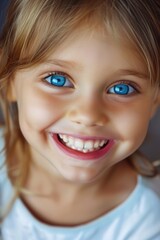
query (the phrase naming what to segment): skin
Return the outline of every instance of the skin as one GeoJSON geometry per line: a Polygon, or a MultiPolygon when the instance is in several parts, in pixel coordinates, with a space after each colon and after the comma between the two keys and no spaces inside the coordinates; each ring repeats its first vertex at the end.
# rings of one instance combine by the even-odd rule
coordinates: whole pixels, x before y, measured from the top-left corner
{"type": "Polygon", "coordinates": [[[32,68],[23,70],[17,72],[13,81],[11,94],[13,101],[17,101],[19,113],[19,121],[22,132],[28,143],[32,161],[30,176],[26,184],[28,188],[49,196],[47,199],[37,199],[22,196],[27,205],[35,214],[40,219],[46,222],[64,224],[77,224],[88,221],[110,210],[124,201],[133,190],[136,185],[137,178],[136,174],[128,164],[126,160],[133,152],[137,150],[145,138],[149,122],[153,115],[157,107],[158,93],[154,86],[151,85],[146,75],[146,69],[135,50],[122,39],[116,40],[110,34],[105,35],[98,29],[91,34],[86,30],[82,29],[78,36],[75,34],[53,53],[49,57],[46,62],[32,68]],[[53,140],[50,136],[50,132],[67,134],[90,138],[94,137],[101,138],[113,139],[114,143],[109,152],[97,161],[92,160],[90,161],[78,160],[70,157],[59,150],[53,140]],[[44,80],[50,72],[64,72],[72,85],[59,88],[49,84],[44,80]],[[124,83],[136,89],[131,94],[125,95],[120,95],[109,92],[110,88],[122,81],[127,81],[124,83]],[[74,212],[73,216],[68,217],[70,211],[74,212]],[[54,212],[54,216],[50,216],[51,208],[54,212]],[[44,210],[43,205],[49,206],[44,210]]]}

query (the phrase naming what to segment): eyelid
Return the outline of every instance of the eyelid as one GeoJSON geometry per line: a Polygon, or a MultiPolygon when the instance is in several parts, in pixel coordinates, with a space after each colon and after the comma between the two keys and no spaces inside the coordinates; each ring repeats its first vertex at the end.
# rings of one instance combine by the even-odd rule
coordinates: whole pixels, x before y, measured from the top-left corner
{"type": "Polygon", "coordinates": [[[67,74],[63,72],[59,71],[52,71],[50,72],[43,77],[46,78],[50,76],[55,75],[57,74],[65,77],[71,79],[71,77],[67,74]]]}
{"type": "Polygon", "coordinates": [[[117,81],[116,83],[114,83],[110,86],[108,87],[110,88],[118,84],[123,84],[128,85],[134,88],[137,93],[140,93],[141,87],[136,83],[130,80],[121,80],[117,81]]]}
{"type": "MultiPolygon", "coordinates": [[[[50,72],[42,77],[44,78],[43,79],[44,83],[48,84],[50,87],[50,85],[56,87],[58,86],[54,86],[54,83],[53,85],[46,81],[46,79],[54,75],[58,75],[62,76],[66,78],[68,82],[71,82],[69,83],[73,86],[70,86],[70,87],[74,87],[74,84],[72,79],[69,75],[64,72],[60,71],[54,71],[50,72]]],[[[65,87],[69,87],[69,86],[62,86],[65,87]]]]}

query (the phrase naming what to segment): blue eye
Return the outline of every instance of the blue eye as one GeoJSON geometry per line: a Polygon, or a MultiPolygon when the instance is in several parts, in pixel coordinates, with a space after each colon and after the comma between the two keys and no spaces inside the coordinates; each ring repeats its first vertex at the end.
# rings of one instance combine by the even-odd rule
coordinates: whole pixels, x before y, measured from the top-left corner
{"type": "Polygon", "coordinates": [[[72,85],[72,83],[68,80],[66,76],[56,73],[54,73],[50,75],[46,77],[45,76],[45,80],[50,84],[57,87],[71,87],[72,85]]]}
{"type": "Polygon", "coordinates": [[[128,95],[133,93],[134,91],[135,93],[135,89],[131,86],[123,83],[119,83],[121,84],[118,84],[114,86],[109,89],[108,93],[120,95],[128,95]]]}

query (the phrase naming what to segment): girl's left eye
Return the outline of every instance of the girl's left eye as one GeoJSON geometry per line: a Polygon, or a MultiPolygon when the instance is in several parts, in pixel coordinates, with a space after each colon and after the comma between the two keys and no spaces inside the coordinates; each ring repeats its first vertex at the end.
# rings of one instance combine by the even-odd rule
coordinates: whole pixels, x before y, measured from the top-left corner
{"type": "Polygon", "coordinates": [[[43,79],[48,82],[50,84],[57,87],[73,87],[73,84],[68,80],[67,76],[64,75],[60,73],[53,73],[48,76],[43,79]]]}
{"type": "Polygon", "coordinates": [[[123,83],[118,83],[120,84],[117,84],[111,87],[108,91],[108,93],[112,94],[121,95],[129,95],[137,91],[136,90],[134,87],[133,87],[127,84],[123,83]]]}

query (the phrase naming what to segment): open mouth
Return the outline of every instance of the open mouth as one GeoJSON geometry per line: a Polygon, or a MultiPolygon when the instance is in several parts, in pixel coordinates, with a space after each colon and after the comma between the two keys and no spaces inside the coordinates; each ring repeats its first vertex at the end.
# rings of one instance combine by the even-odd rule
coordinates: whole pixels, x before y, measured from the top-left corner
{"type": "Polygon", "coordinates": [[[99,158],[108,153],[109,149],[110,150],[114,143],[114,141],[109,139],[83,139],[79,138],[64,134],[55,134],[51,133],[51,136],[54,141],[59,149],[69,156],[77,159],[86,160],[94,160],[99,158]]]}
{"type": "Polygon", "coordinates": [[[107,145],[107,144],[109,140],[85,140],[77,138],[72,137],[67,135],[59,134],[58,133],[58,138],[60,142],[69,148],[85,153],[96,151],[102,148],[107,145]]]}

